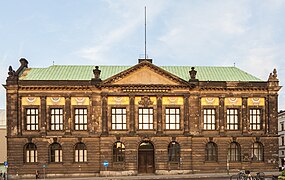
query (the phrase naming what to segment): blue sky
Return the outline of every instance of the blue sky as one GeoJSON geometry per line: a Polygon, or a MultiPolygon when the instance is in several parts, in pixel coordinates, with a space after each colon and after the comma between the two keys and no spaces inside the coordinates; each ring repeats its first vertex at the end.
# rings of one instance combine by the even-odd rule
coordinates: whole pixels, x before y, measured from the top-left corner
{"type": "MultiPolygon", "coordinates": [[[[0,83],[5,84],[9,64],[15,69],[19,68],[19,58],[24,57],[29,61],[29,67],[46,67],[53,64],[64,65],[136,65],[138,57],[143,57],[144,51],[144,6],[147,6],[147,53],[156,65],[220,66],[235,66],[266,81],[270,72],[277,68],[280,84],[284,86],[285,74],[285,0],[155,0],[52,0],[12,0],[6,1],[0,0],[0,83]]],[[[285,109],[285,91],[281,89],[279,99],[279,109],[285,109]]],[[[0,108],[5,108],[5,89],[0,87],[0,108]]]]}

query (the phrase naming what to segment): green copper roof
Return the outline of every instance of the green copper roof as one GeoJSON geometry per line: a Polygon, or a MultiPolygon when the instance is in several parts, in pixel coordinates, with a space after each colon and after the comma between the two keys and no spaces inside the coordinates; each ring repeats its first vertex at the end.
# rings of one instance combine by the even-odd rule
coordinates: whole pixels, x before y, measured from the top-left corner
{"type": "MultiPolygon", "coordinates": [[[[93,72],[94,66],[84,66],[62,65],[54,65],[47,68],[28,68],[21,74],[20,80],[90,80],[94,77],[93,72]]],[[[262,80],[247,73],[235,67],[212,67],[196,66],[195,69],[197,72],[196,78],[202,81],[262,81],[262,80]]],[[[163,69],[187,81],[190,79],[189,72],[192,66],[159,66],[163,69]]],[[[133,66],[102,66],[98,66],[101,71],[100,78],[104,80],[125,70],[133,66]]]]}

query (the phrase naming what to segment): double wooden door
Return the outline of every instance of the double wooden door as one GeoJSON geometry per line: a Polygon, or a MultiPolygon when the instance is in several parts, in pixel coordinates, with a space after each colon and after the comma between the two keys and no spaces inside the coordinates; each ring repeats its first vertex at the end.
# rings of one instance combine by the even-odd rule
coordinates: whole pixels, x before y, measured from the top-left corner
{"type": "Polygon", "coordinates": [[[154,165],[154,150],[152,144],[142,147],[139,148],[138,155],[138,172],[141,173],[154,173],[155,168],[154,165]]]}

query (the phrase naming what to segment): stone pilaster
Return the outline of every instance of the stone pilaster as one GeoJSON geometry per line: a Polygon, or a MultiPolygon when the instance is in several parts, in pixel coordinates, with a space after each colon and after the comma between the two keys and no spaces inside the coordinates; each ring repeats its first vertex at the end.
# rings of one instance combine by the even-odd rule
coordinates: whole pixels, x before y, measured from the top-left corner
{"type": "Polygon", "coordinates": [[[130,130],[130,134],[134,134],[135,132],[135,97],[133,96],[131,96],[129,97],[130,101],[129,103],[130,107],[130,121],[129,126],[130,130]]]}
{"type": "Polygon", "coordinates": [[[189,95],[184,95],[184,134],[189,134],[189,95]]]}
{"type": "Polygon", "coordinates": [[[46,110],[46,96],[42,96],[40,100],[41,100],[41,106],[40,104],[41,113],[40,120],[41,124],[40,122],[39,127],[41,135],[46,135],[47,129],[46,131],[48,120],[47,121],[46,110]]]}
{"type": "Polygon", "coordinates": [[[160,95],[158,96],[157,97],[157,132],[158,134],[162,134],[162,96],[160,95]]]}

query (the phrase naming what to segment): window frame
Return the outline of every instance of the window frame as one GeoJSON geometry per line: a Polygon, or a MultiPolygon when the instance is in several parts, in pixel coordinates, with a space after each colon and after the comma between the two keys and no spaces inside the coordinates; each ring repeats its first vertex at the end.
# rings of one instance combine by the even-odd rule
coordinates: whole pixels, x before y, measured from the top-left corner
{"type": "Polygon", "coordinates": [[[217,162],[218,160],[218,148],[217,144],[211,141],[207,143],[205,147],[205,161],[210,162],[217,162]]]}
{"type": "Polygon", "coordinates": [[[227,107],[226,112],[226,127],[227,127],[226,129],[230,131],[236,131],[240,130],[240,108],[234,107],[227,107]],[[229,113],[229,111],[233,111],[233,110],[237,112],[235,113],[229,113]],[[231,122],[231,121],[233,118],[234,122],[231,122]],[[230,128],[233,126],[235,128],[230,128]]]}
{"type": "Polygon", "coordinates": [[[120,131],[124,131],[128,130],[128,114],[127,107],[119,106],[114,106],[110,108],[110,112],[111,126],[111,130],[120,131]],[[117,123],[118,117],[121,117],[121,123],[117,123]],[[122,112],[121,114],[117,113],[117,110],[121,110],[122,112]],[[116,125],[121,125],[122,128],[121,129],[117,128],[118,126],[116,125]],[[115,114],[113,114],[113,110],[115,110],[115,114]],[[115,117],[115,121],[117,122],[112,121],[114,120],[113,117],[115,117]],[[125,113],[124,111],[125,109],[125,113]],[[113,128],[114,127],[116,128],[113,128]]]}
{"type": "Polygon", "coordinates": [[[38,157],[37,152],[37,148],[36,144],[35,144],[31,142],[30,142],[24,145],[24,163],[37,163],[38,157]],[[32,160],[33,157],[33,161],[32,160]],[[31,146],[33,147],[30,147],[31,146]],[[33,153],[33,156],[32,155],[33,153]]]}
{"type": "Polygon", "coordinates": [[[64,124],[65,120],[64,113],[65,115],[65,110],[63,106],[51,106],[53,107],[49,107],[49,117],[50,115],[49,120],[50,120],[49,123],[49,130],[52,131],[63,131],[64,129],[64,124]],[[59,121],[59,123],[55,122],[56,123],[52,123],[53,114],[52,113],[53,110],[57,110],[55,109],[63,111],[62,112],[62,114],[58,113],[60,114],[55,114],[56,118],[58,115],[60,119],[61,118],[59,121]],[[58,125],[59,127],[59,129],[54,129],[51,127],[58,125]]]}
{"type": "MultiPolygon", "coordinates": [[[[24,126],[26,131],[39,131],[40,127],[40,110],[39,106],[28,106],[24,107],[24,126]],[[28,118],[34,117],[36,122],[33,124],[32,123],[28,123],[28,118]],[[28,110],[37,110],[37,114],[29,114],[28,116],[28,110]],[[35,129],[33,130],[31,130],[31,127],[34,126],[35,129]],[[27,128],[30,127],[30,129],[27,128]]],[[[32,121],[31,118],[30,121],[32,121]]]]}
{"type": "Polygon", "coordinates": [[[260,142],[254,142],[252,145],[252,161],[259,162],[263,162],[264,160],[264,145],[260,142]],[[255,152],[257,151],[257,157],[255,153],[255,152]],[[257,147],[255,146],[256,144],[257,146],[257,147]]]}
{"type": "Polygon", "coordinates": [[[181,154],[181,147],[179,143],[175,141],[171,141],[168,145],[168,162],[173,163],[178,163],[180,162],[181,154]]]}
{"type": "Polygon", "coordinates": [[[138,110],[138,130],[154,130],[154,108],[152,107],[139,107],[138,110]],[[144,110],[148,110],[148,113],[144,114],[144,110]],[[144,125],[147,125],[148,128],[144,128],[144,125]],[[150,114],[149,111],[152,110],[152,111],[150,114]],[[147,117],[145,120],[144,117],[147,117]],[[142,110],[141,112],[139,111],[142,110]]]}
{"type": "Polygon", "coordinates": [[[263,116],[262,109],[260,108],[250,108],[249,111],[249,127],[250,125],[249,129],[254,131],[258,131],[263,129],[262,126],[263,122],[262,118],[263,116]],[[251,112],[253,111],[257,111],[258,109],[259,113],[260,114],[254,113],[251,112]],[[258,117],[260,122],[258,123],[257,121],[258,117]],[[252,127],[255,126],[256,128],[254,128],[252,127]],[[258,126],[260,127],[258,128],[257,128],[258,126]],[[257,116],[258,115],[260,116],[257,116]]]}
{"type": "Polygon", "coordinates": [[[215,107],[203,107],[202,113],[203,121],[203,128],[201,129],[208,131],[213,131],[217,129],[217,119],[216,121],[217,117],[216,119],[217,113],[217,111],[215,107]],[[205,114],[205,110],[208,110],[206,111],[211,110],[211,112],[212,110],[211,114],[205,114]],[[210,124],[209,121],[206,121],[210,115],[210,124]],[[207,127],[208,127],[209,124],[211,128],[208,129],[207,127]],[[213,115],[212,113],[213,111],[214,113],[213,115]],[[204,118],[207,117],[207,119],[204,118]],[[213,127],[214,125],[214,129],[213,127]]]}
{"type": "Polygon", "coordinates": [[[235,142],[231,142],[229,145],[228,152],[228,160],[231,162],[241,162],[241,148],[239,143],[234,141],[235,142]]]}
{"type": "Polygon", "coordinates": [[[87,160],[88,157],[87,154],[88,156],[87,148],[86,144],[82,142],[79,142],[75,144],[74,147],[74,162],[77,163],[84,163],[88,162],[88,158],[87,160]]]}
{"type": "Polygon", "coordinates": [[[177,106],[167,106],[164,108],[165,114],[164,113],[165,117],[164,115],[165,121],[165,126],[164,124],[165,130],[181,130],[181,108],[177,106]],[[171,122],[171,117],[174,117],[174,121],[176,122],[172,123],[171,122]],[[175,114],[171,113],[171,110],[172,110],[176,111],[173,113],[175,114]],[[172,125],[176,126],[174,127],[176,128],[171,128],[172,125]],[[177,112],[178,109],[178,114],[177,112]],[[169,112],[167,112],[168,110],[169,112]]]}
{"type": "Polygon", "coordinates": [[[75,131],[86,131],[88,130],[89,114],[89,109],[85,106],[75,106],[73,109],[73,120],[74,118],[73,122],[73,124],[74,122],[73,127],[75,131]],[[85,113],[81,114],[77,114],[76,111],[79,110],[86,110],[86,115],[85,113]],[[83,119],[83,123],[79,123],[80,121],[80,119],[78,119],[78,123],[75,121],[77,121],[77,117],[82,117],[83,119]],[[83,129],[79,128],[80,127],[83,126],[83,129]],[[86,118],[86,123],[84,122],[85,120],[86,118]],[[76,128],[77,126],[78,128],[76,128]]]}
{"type": "Polygon", "coordinates": [[[62,147],[59,143],[55,142],[51,144],[50,143],[49,152],[49,162],[52,163],[62,163],[62,147]],[[56,157],[56,151],[58,151],[57,160],[56,157]]]}
{"type": "Polygon", "coordinates": [[[121,163],[125,162],[125,147],[124,143],[120,142],[122,141],[118,141],[114,143],[113,146],[113,162],[116,163],[121,163]],[[120,144],[120,147],[117,146],[117,144],[120,144]]]}

